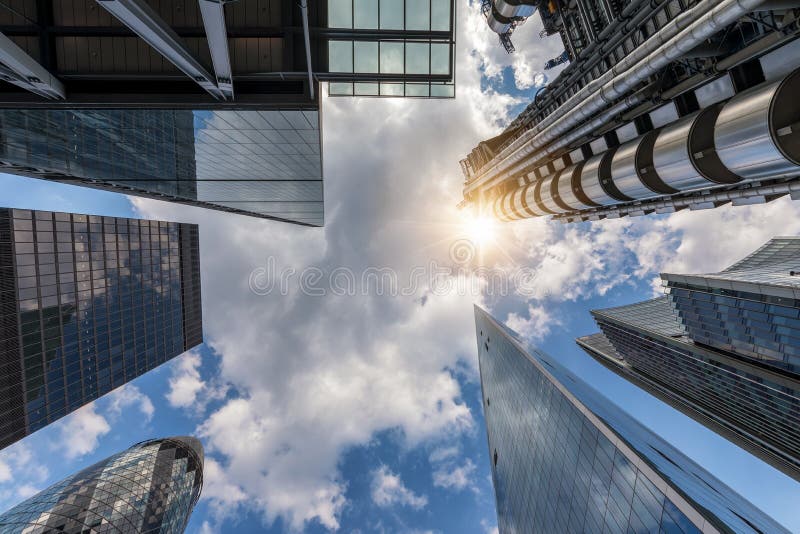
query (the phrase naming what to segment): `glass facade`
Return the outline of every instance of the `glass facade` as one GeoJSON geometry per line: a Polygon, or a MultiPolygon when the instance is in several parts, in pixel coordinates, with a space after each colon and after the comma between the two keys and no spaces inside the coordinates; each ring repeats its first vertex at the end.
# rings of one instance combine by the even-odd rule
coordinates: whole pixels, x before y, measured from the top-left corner
{"type": "Polygon", "coordinates": [[[289,110],[251,111],[216,110],[102,109],[69,110],[59,109],[0,109],[0,167],[9,172],[191,204],[216,209],[319,227],[324,224],[321,143],[318,111],[289,110]]]}
{"type": "Polygon", "coordinates": [[[686,335],[667,296],[616,308],[592,311],[593,315],[603,333],[578,340],[579,345],[602,364],[752,453],[800,481],[800,383],[787,377],[696,345],[686,335]]]}
{"type": "Polygon", "coordinates": [[[748,533],[788,531],[585,384],[550,357],[535,349],[524,346],[514,333],[495,321],[484,311],[476,307],[476,322],[481,380],[492,473],[496,496],[500,533],[557,532],[636,532],[674,533],[727,532],[748,533]]]}
{"type": "Polygon", "coordinates": [[[328,28],[333,31],[328,46],[328,73],[325,78],[330,79],[329,92],[330,96],[372,96],[442,98],[453,98],[455,94],[454,67],[454,24],[452,0],[328,0],[328,28]]]}
{"type": "Polygon", "coordinates": [[[800,378],[800,237],[782,237],[773,239],[748,257],[719,273],[704,275],[686,275],[662,274],[662,278],[688,334],[695,342],[742,356],[757,359],[765,364],[785,370],[800,378]]]}
{"type": "Polygon", "coordinates": [[[202,489],[203,449],[199,441],[191,436],[145,441],[79,472],[33,496],[0,516],[0,534],[39,534],[58,532],[70,534],[97,533],[162,534],[179,534],[183,532],[202,489]]]}
{"type": "Polygon", "coordinates": [[[2,329],[0,395],[0,447],[6,446],[56,420],[202,342],[202,323],[198,236],[197,226],[190,224],[2,208],[0,212],[0,261],[3,271],[0,306],[2,329]]]}

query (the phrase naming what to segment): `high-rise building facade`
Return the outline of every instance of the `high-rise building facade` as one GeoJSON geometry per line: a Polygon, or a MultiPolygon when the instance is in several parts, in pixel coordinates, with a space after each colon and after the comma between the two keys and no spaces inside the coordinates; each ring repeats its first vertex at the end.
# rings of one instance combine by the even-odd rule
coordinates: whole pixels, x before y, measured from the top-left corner
{"type": "Polygon", "coordinates": [[[5,447],[203,342],[198,237],[198,227],[192,224],[1,208],[0,215],[0,371],[0,448],[5,447]]]}
{"type": "Polygon", "coordinates": [[[246,110],[89,109],[0,109],[0,171],[141,196],[309,226],[323,226],[324,218],[321,129],[319,109],[246,110]]]}
{"type": "MultiPolygon", "coordinates": [[[[793,22],[798,14],[796,6],[755,1],[729,2],[710,1],[667,2],[559,0],[535,3],[547,34],[560,34],[566,52],[548,64],[569,60],[569,64],[500,135],[482,142],[460,163],[465,177],[463,204],[506,221],[549,215],[566,222],[712,208],[728,203],[739,205],[767,202],[782,196],[800,197],[800,130],[794,126],[800,118],[800,109],[794,96],[800,81],[800,30],[793,22]]],[[[512,8],[533,13],[527,2],[490,1],[493,10],[503,12],[512,8]]],[[[486,15],[491,29],[496,29],[496,17],[486,15]]]]}
{"type": "Polygon", "coordinates": [[[602,333],[578,339],[578,344],[603,365],[725,437],[795,479],[800,480],[800,375],[796,353],[800,344],[800,280],[792,273],[800,271],[800,238],[775,238],[748,257],[719,273],[704,275],[661,274],[670,295],[615,308],[591,311],[602,333]]]}
{"type": "Polygon", "coordinates": [[[0,171],[312,226],[324,225],[320,82],[325,82],[331,96],[450,98],[455,97],[455,0],[325,0],[311,3],[288,0],[239,0],[233,3],[214,0],[79,0],[67,2],[45,0],[0,4],[0,171]]]}
{"type": "Polygon", "coordinates": [[[178,534],[183,533],[201,492],[204,454],[202,445],[197,438],[182,436],[145,441],[93,465],[55,484],[0,515],[0,534],[42,534],[56,532],[71,534],[95,533],[178,534]]]}
{"type": "Polygon", "coordinates": [[[681,532],[685,534],[716,532],[759,533],[788,531],[568,371],[553,359],[539,351],[525,346],[515,334],[476,307],[476,324],[483,403],[487,427],[492,476],[495,489],[500,532],[681,532]]]}
{"type": "Polygon", "coordinates": [[[800,378],[800,237],[779,237],[773,239],[744,259],[718,273],[695,275],[662,274],[662,280],[690,339],[718,350],[728,351],[786,371],[800,378]]]}

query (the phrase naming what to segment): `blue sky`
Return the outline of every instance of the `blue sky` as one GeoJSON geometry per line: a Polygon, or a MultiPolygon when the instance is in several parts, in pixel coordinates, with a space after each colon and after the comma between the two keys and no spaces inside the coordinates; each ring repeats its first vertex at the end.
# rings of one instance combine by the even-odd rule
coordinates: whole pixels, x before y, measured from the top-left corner
{"type": "Polygon", "coordinates": [[[533,76],[545,61],[562,50],[553,40],[539,41],[535,17],[515,33],[516,55],[507,56],[474,9],[459,12],[458,88],[456,101],[405,101],[333,99],[324,101],[326,228],[305,228],[13,176],[0,176],[0,194],[6,206],[195,222],[200,224],[205,344],[0,453],[0,508],[4,509],[78,469],[145,438],[191,433],[200,437],[207,451],[204,492],[187,532],[400,532],[489,533],[496,523],[480,400],[472,303],[479,302],[753,502],[794,531],[800,531],[800,519],[792,507],[800,498],[800,485],[605,370],[578,349],[573,338],[597,331],[587,310],[629,303],[655,295],[658,271],[705,272],[717,270],[747,254],[774,235],[800,233],[800,208],[785,198],[771,204],[568,226],[543,220],[531,220],[495,227],[492,238],[478,245],[467,228],[467,217],[456,210],[462,179],[457,163],[479,140],[496,134],[534,95],[533,76]],[[509,281],[524,268],[533,279],[532,287],[511,285],[507,294],[435,288],[427,278],[406,295],[386,295],[371,286],[353,295],[337,295],[322,283],[326,296],[306,295],[293,277],[285,290],[261,294],[251,288],[253,274],[271,266],[270,278],[312,266],[327,274],[344,269],[357,275],[369,269],[391,268],[402,284],[416,268],[432,269],[431,262],[451,269],[449,280],[479,284],[473,268],[489,267],[509,281]],[[466,238],[477,246],[477,256],[468,264],[453,260],[452,247],[466,238]]]}

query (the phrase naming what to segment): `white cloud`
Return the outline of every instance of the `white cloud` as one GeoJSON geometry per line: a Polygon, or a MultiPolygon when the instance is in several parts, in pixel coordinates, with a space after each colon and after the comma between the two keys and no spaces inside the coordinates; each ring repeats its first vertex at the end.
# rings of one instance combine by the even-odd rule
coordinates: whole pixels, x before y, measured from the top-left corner
{"type": "Polygon", "coordinates": [[[405,486],[399,476],[391,472],[387,466],[383,465],[372,472],[371,495],[373,502],[380,507],[388,507],[396,505],[407,506],[416,509],[421,509],[425,507],[428,501],[426,496],[416,494],[405,486]]]}
{"type": "Polygon", "coordinates": [[[17,442],[0,451],[0,483],[12,481],[18,482],[24,478],[28,477],[32,477],[39,483],[47,477],[47,469],[39,462],[34,462],[32,452],[27,444],[23,442],[17,442]]]}
{"type": "Polygon", "coordinates": [[[172,407],[188,408],[194,405],[197,400],[198,394],[206,388],[206,384],[201,378],[199,370],[202,358],[198,351],[190,351],[175,359],[171,365],[172,375],[169,381],[170,388],[166,396],[169,403],[172,407]]]}
{"type": "Polygon", "coordinates": [[[92,403],[81,408],[63,418],[57,423],[59,431],[60,438],[56,447],[68,459],[73,459],[92,452],[99,446],[99,438],[109,433],[111,429],[107,420],[95,410],[96,403],[92,403]]]}
{"type": "Polygon", "coordinates": [[[557,320],[553,318],[545,308],[529,304],[528,309],[528,317],[526,318],[514,312],[509,313],[505,323],[508,327],[516,332],[525,339],[531,341],[537,341],[543,339],[550,331],[553,325],[559,324],[557,320]]]}
{"type": "MultiPolygon", "coordinates": [[[[480,2],[476,1],[467,8],[461,10],[463,19],[458,23],[467,29],[459,38],[462,42],[467,40],[466,47],[477,60],[475,66],[477,71],[482,71],[488,78],[499,80],[503,70],[510,67],[513,71],[515,83],[518,89],[528,89],[533,87],[536,74],[542,72],[547,61],[561,54],[564,49],[560,37],[555,35],[540,39],[539,35],[543,28],[543,23],[538,15],[529,18],[524,24],[517,27],[512,37],[516,51],[509,55],[502,46],[496,33],[492,32],[480,11],[480,2]]],[[[546,72],[552,80],[566,65],[562,65],[546,72]]]]}
{"type": "Polygon", "coordinates": [[[114,420],[118,419],[121,415],[123,410],[136,406],[143,416],[145,422],[151,421],[155,410],[150,398],[139,390],[135,385],[127,384],[109,393],[105,400],[108,404],[107,414],[114,420]]]}
{"type": "Polygon", "coordinates": [[[6,482],[12,479],[12,470],[10,466],[2,460],[0,460],[0,483],[6,482]]]}
{"type": "Polygon", "coordinates": [[[452,446],[448,447],[440,447],[433,450],[429,456],[429,462],[434,463],[441,462],[452,458],[458,456],[459,452],[459,448],[456,446],[452,446]]]}
{"type": "Polygon", "coordinates": [[[473,475],[476,469],[475,464],[469,459],[462,465],[449,465],[440,467],[433,472],[433,482],[435,486],[449,489],[462,490],[473,485],[473,475]]]}

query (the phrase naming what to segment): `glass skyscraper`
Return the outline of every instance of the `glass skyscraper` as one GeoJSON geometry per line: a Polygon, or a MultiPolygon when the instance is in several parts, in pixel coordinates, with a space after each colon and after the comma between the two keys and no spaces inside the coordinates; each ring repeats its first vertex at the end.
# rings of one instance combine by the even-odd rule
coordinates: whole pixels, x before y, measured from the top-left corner
{"type": "Polygon", "coordinates": [[[704,532],[775,533],[788,531],[587,385],[547,355],[526,345],[512,332],[476,306],[475,311],[481,381],[493,481],[495,489],[500,533],[557,532],[661,532],[692,534],[704,532]]]}
{"type": "Polygon", "coordinates": [[[800,238],[775,238],[748,257],[719,273],[704,275],[661,274],[670,295],[643,302],[591,312],[603,333],[579,338],[577,343],[599,362],[795,479],[800,481],[800,376],[796,352],[800,346],[800,282],[794,273],[800,271],[800,238]]]}
{"type": "Polygon", "coordinates": [[[778,237],[771,240],[752,254],[719,273],[695,275],[662,274],[663,281],[690,338],[697,343],[757,360],[763,364],[785,370],[800,379],[800,237],[778,237]]]}
{"type": "Polygon", "coordinates": [[[179,534],[183,532],[202,490],[203,448],[198,439],[191,437],[173,437],[142,442],[121,453],[114,455],[59,482],[23,502],[0,516],[0,534],[42,534],[56,532],[71,534],[98,533],[179,534]]]}
{"type": "Polygon", "coordinates": [[[192,224],[1,208],[0,213],[0,448],[5,447],[195,346],[203,342],[198,227],[192,224]]]}
{"type": "Polygon", "coordinates": [[[73,184],[87,186],[305,225],[320,226],[324,223],[321,142],[318,110],[256,110],[75,109],[38,109],[0,109],[0,169],[7,172],[73,184]]]}

